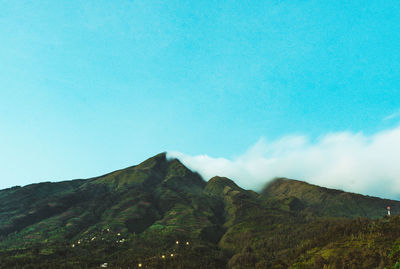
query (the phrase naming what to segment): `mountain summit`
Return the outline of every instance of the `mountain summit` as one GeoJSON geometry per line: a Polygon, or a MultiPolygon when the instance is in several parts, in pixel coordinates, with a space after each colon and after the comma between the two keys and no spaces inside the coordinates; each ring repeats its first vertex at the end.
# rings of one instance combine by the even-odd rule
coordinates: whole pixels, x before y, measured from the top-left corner
{"type": "Polygon", "coordinates": [[[165,153],[161,153],[139,164],[98,177],[53,183],[48,182],[0,190],[0,259],[6,268],[59,268],[62,263],[67,268],[95,268],[102,264],[111,268],[144,266],[150,268],[317,268],[322,265],[336,264],[334,268],[344,268],[343,260],[348,259],[358,268],[374,268],[365,266],[384,264],[389,265],[394,264],[400,256],[395,245],[400,234],[399,217],[385,218],[387,205],[393,206],[393,213],[399,212],[400,202],[324,188],[299,181],[282,178],[272,181],[259,193],[241,188],[230,179],[223,177],[213,177],[207,182],[176,159],[167,159],[165,153]],[[367,262],[348,257],[346,252],[360,251],[367,262]],[[389,257],[385,254],[391,251],[393,255],[389,257]],[[366,243],[373,247],[363,248],[366,243]]]}

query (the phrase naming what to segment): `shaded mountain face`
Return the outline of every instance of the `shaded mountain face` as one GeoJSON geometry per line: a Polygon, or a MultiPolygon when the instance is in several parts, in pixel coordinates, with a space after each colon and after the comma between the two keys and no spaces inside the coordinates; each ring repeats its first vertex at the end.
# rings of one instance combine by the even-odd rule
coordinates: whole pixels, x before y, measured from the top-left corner
{"type": "Polygon", "coordinates": [[[387,205],[397,209],[399,202],[332,190],[289,179],[278,179],[267,185],[261,193],[242,189],[231,180],[223,177],[215,177],[206,182],[176,159],[168,160],[164,152],[134,166],[94,178],[53,183],[43,183],[0,190],[0,259],[5,268],[59,268],[62,263],[67,268],[94,268],[107,261],[109,268],[131,267],[136,268],[140,262],[144,268],[312,268],[322,268],[321,264],[336,264],[334,268],[344,268],[340,261],[348,259],[358,268],[374,268],[363,264],[357,264],[357,259],[345,256],[347,252],[366,256],[367,264],[394,264],[400,256],[400,247],[396,248],[396,241],[400,234],[400,220],[396,217],[382,219],[387,205]],[[365,244],[374,245],[366,250],[365,244]],[[369,217],[364,219],[355,217],[369,217]]]}

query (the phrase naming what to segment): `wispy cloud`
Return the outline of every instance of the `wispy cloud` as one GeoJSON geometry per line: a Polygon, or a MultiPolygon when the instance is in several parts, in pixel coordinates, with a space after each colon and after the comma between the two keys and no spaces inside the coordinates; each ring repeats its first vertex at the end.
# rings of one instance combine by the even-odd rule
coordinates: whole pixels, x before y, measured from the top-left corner
{"type": "Polygon", "coordinates": [[[393,119],[400,118],[400,110],[397,111],[387,116],[382,120],[386,121],[393,120],[393,119]]]}
{"type": "Polygon", "coordinates": [[[207,180],[215,175],[226,176],[233,179],[243,188],[261,189],[264,184],[274,178],[280,176],[303,180],[318,185],[371,195],[394,198],[400,196],[400,126],[395,128],[382,131],[372,135],[366,135],[362,133],[340,132],[326,134],[313,143],[305,136],[286,136],[274,141],[269,141],[262,138],[241,155],[233,159],[212,157],[207,155],[199,155],[193,156],[178,152],[169,152],[169,156],[179,158],[185,165],[198,172],[207,180]]]}

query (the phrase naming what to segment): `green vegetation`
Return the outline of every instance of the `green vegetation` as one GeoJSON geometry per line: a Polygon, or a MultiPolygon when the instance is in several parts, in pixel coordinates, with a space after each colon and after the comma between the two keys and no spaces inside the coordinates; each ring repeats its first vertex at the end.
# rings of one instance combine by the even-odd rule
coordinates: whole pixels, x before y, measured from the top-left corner
{"type": "Polygon", "coordinates": [[[0,190],[0,268],[99,268],[102,263],[109,268],[304,268],[400,268],[400,216],[385,217],[387,205],[391,205],[395,214],[400,206],[400,202],[387,200],[318,187],[304,182],[286,179],[278,179],[267,185],[260,194],[242,189],[228,178],[214,177],[206,183],[199,175],[189,170],[177,160],[167,160],[165,154],[159,154],[138,165],[95,178],[55,183],[45,183],[0,190]]]}

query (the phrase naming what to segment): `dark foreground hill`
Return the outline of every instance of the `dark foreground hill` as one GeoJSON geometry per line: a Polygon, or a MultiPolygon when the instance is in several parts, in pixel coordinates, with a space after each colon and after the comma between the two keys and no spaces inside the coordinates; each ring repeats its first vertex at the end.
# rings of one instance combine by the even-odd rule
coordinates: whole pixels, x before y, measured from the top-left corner
{"type": "Polygon", "coordinates": [[[278,179],[269,184],[260,194],[240,188],[229,178],[215,177],[206,182],[196,173],[192,172],[177,160],[167,160],[165,154],[159,154],[138,165],[95,178],[55,183],[43,183],[0,190],[0,268],[97,268],[101,266],[109,268],[325,268],[395,268],[400,257],[400,217],[385,217],[387,204],[392,206],[395,214],[400,207],[400,202],[359,195],[323,188],[294,180],[278,179]]]}

